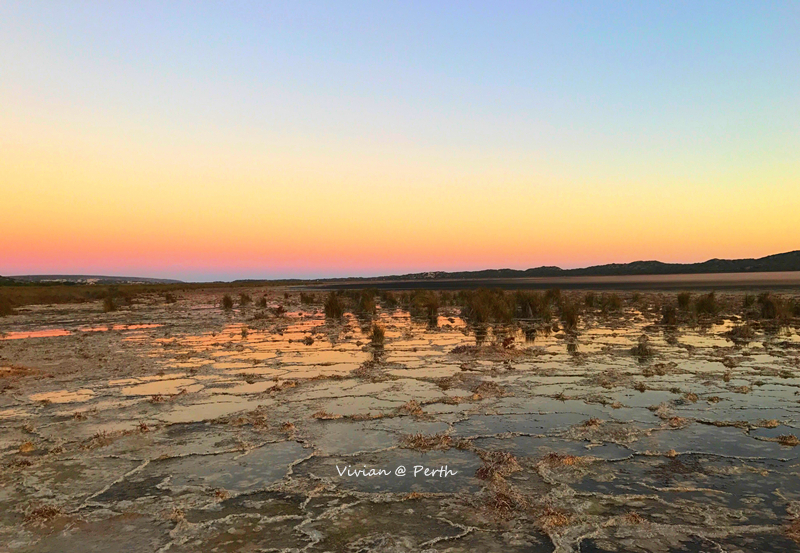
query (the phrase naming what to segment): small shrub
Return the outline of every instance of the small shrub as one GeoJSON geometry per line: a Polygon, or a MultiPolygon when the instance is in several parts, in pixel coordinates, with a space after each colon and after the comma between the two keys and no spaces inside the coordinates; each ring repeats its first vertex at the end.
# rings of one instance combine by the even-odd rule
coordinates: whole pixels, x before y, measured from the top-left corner
{"type": "Polygon", "coordinates": [[[715,295],[714,291],[700,296],[695,301],[695,310],[698,314],[711,315],[715,315],[719,312],[720,308],[715,295]]]}
{"type": "Polygon", "coordinates": [[[225,294],[222,299],[222,305],[223,309],[228,310],[229,310],[233,309],[234,303],[232,298],[229,294],[225,294]]]}
{"type": "Polygon", "coordinates": [[[756,299],[754,295],[750,294],[746,294],[743,298],[743,306],[745,309],[748,308],[753,307],[756,301],[756,299]]]}
{"type": "Polygon", "coordinates": [[[173,294],[168,292],[164,294],[164,299],[165,303],[176,303],[177,301],[176,296],[173,294]]]}
{"type": "Polygon", "coordinates": [[[425,318],[430,322],[435,324],[438,320],[439,298],[435,291],[423,291],[419,290],[414,293],[410,308],[414,314],[425,318]]]}
{"type": "Polygon", "coordinates": [[[649,339],[646,335],[642,335],[639,339],[637,345],[632,348],[631,352],[642,361],[646,360],[654,355],[653,349],[649,344],[649,339]]]}
{"type": "Polygon", "coordinates": [[[661,324],[669,326],[673,326],[677,325],[677,308],[673,305],[666,305],[662,307],[662,317],[661,324]]]}
{"type": "Polygon", "coordinates": [[[561,308],[560,317],[565,330],[574,330],[577,326],[579,318],[577,306],[575,304],[568,302],[564,302],[561,308]]]}
{"type": "Polygon", "coordinates": [[[398,305],[398,301],[397,297],[391,291],[380,292],[379,297],[383,305],[388,308],[394,309],[398,305]]]}
{"type": "Polygon", "coordinates": [[[765,319],[772,320],[784,323],[788,321],[791,317],[794,306],[789,304],[781,298],[766,292],[759,296],[757,301],[760,307],[760,318],[765,319]]]}
{"type": "Polygon", "coordinates": [[[258,307],[263,309],[267,307],[267,300],[266,296],[262,296],[258,301],[257,304],[258,307]]]}
{"type": "Polygon", "coordinates": [[[584,299],[584,303],[587,307],[591,307],[590,308],[595,306],[597,302],[597,296],[594,292],[590,291],[585,294],[584,299]]]}
{"type": "Polygon", "coordinates": [[[338,295],[334,292],[330,292],[326,298],[324,304],[324,310],[326,318],[339,319],[344,315],[344,307],[338,295]]]}
{"type": "Polygon", "coordinates": [[[684,310],[684,311],[688,310],[691,304],[691,294],[688,292],[682,292],[677,295],[677,301],[679,309],[684,310]]]}
{"type": "Polygon", "coordinates": [[[751,327],[747,324],[741,324],[733,327],[727,334],[730,339],[735,343],[750,343],[755,337],[755,333],[751,327]]]}
{"type": "Polygon", "coordinates": [[[603,313],[616,312],[620,311],[622,308],[622,300],[618,294],[614,293],[608,294],[603,294],[600,301],[601,309],[603,313]]]}
{"type": "Polygon", "coordinates": [[[7,297],[0,296],[0,316],[7,316],[12,315],[15,313],[13,304],[11,302],[7,297]]]}
{"type": "Polygon", "coordinates": [[[545,293],[545,299],[550,303],[560,303],[562,295],[561,290],[557,288],[552,289],[548,289],[545,293]]]}
{"type": "Polygon", "coordinates": [[[371,342],[373,346],[382,346],[384,343],[385,335],[385,331],[383,327],[377,324],[373,324],[371,331],[371,342]]]}
{"type": "Polygon", "coordinates": [[[356,314],[370,316],[376,314],[377,308],[373,295],[365,291],[357,295],[355,303],[354,310],[356,314]]]}
{"type": "Polygon", "coordinates": [[[313,294],[301,292],[300,295],[300,303],[306,305],[308,305],[316,303],[316,298],[313,294]]]}
{"type": "Polygon", "coordinates": [[[116,311],[117,308],[112,295],[110,294],[103,299],[103,311],[107,313],[107,312],[111,312],[116,311]]]}
{"type": "Polygon", "coordinates": [[[244,307],[252,303],[252,299],[250,295],[246,293],[243,292],[239,294],[239,303],[241,307],[244,307]]]}
{"type": "Polygon", "coordinates": [[[537,292],[517,291],[514,295],[515,313],[518,317],[530,319],[539,319],[549,321],[552,317],[549,300],[543,295],[537,292]]]}
{"type": "Polygon", "coordinates": [[[509,322],[513,319],[514,313],[514,304],[510,300],[503,290],[498,290],[479,289],[474,291],[465,291],[461,293],[462,311],[462,317],[469,320],[474,323],[484,323],[492,321],[499,322],[509,322]]]}

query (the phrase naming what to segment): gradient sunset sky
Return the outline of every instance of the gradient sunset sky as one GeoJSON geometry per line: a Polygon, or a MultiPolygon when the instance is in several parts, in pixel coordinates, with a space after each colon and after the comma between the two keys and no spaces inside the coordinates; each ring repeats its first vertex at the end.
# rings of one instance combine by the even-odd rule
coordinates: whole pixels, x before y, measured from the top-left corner
{"type": "Polygon", "coordinates": [[[336,276],[551,265],[570,267],[645,259],[679,262],[761,256],[800,248],[800,2],[701,2],[650,2],[84,2],[0,1],[0,274],[116,274],[197,280],[336,276]]]}

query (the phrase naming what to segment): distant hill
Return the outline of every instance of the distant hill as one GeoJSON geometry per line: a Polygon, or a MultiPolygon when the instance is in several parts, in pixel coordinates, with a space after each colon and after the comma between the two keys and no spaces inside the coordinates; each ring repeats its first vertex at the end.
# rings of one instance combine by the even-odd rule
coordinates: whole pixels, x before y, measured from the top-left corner
{"type": "Polygon", "coordinates": [[[343,279],[324,279],[325,281],[358,280],[420,280],[443,279],[480,279],[503,278],[545,277],[590,276],[655,275],[684,274],[735,273],[800,271],[800,250],[772,255],[756,259],[739,259],[735,260],[713,259],[704,262],[684,264],[678,263],[665,263],[657,261],[638,261],[622,264],[607,264],[574,269],[563,269],[553,266],[544,266],[525,270],[505,269],[493,269],[473,271],[449,272],[441,271],[369,278],[343,279]]]}
{"type": "Polygon", "coordinates": [[[183,281],[167,279],[160,279],[144,277],[126,277],[110,276],[88,275],[16,275],[12,277],[0,277],[0,284],[50,284],[54,283],[71,284],[99,284],[103,285],[114,284],[157,284],[180,283],[183,281]],[[2,282],[6,280],[11,282],[2,282]]]}

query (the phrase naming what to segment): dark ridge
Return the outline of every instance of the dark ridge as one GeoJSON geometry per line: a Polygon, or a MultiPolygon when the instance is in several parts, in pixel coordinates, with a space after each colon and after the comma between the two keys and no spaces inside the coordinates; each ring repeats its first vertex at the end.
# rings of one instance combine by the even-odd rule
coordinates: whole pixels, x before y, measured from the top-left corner
{"type": "Polygon", "coordinates": [[[519,270],[505,268],[473,271],[449,272],[440,271],[389,276],[330,279],[320,279],[316,282],[323,282],[369,280],[402,280],[485,279],[537,277],[600,276],[661,275],[764,272],[800,271],[800,250],[772,255],[756,259],[738,259],[734,260],[714,259],[698,263],[665,263],[657,261],[638,261],[622,264],[616,263],[573,269],[562,269],[558,267],[548,266],[519,270]]]}
{"type": "Polygon", "coordinates": [[[171,279],[161,279],[145,277],[105,276],[97,275],[20,275],[1,279],[0,284],[86,284],[88,283],[106,285],[113,284],[171,284],[182,283],[182,281],[171,279]],[[7,279],[11,282],[2,282],[7,279]]]}

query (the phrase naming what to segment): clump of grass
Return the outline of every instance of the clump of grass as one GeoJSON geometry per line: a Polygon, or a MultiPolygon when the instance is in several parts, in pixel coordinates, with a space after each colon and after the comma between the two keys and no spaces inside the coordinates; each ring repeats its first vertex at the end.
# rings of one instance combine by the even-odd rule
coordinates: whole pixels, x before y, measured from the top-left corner
{"type": "Polygon", "coordinates": [[[642,361],[646,360],[654,355],[654,352],[652,348],[649,344],[649,339],[646,335],[641,335],[638,341],[637,345],[632,348],[631,352],[642,361]]]}
{"type": "Polygon", "coordinates": [[[377,309],[375,299],[377,292],[371,289],[365,289],[361,290],[349,291],[345,293],[351,298],[353,305],[353,312],[357,315],[363,317],[371,317],[376,313],[377,309]]]}
{"type": "Polygon", "coordinates": [[[379,293],[379,297],[381,301],[384,306],[390,309],[396,308],[399,302],[395,294],[389,291],[383,291],[379,293]]]}
{"type": "Polygon", "coordinates": [[[720,307],[716,297],[715,292],[711,292],[697,297],[695,301],[695,310],[697,314],[708,315],[715,315],[720,312],[720,307]]]}
{"type": "Polygon", "coordinates": [[[788,323],[792,316],[794,311],[796,311],[796,306],[788,303],[783,298],[772,295],[768,291],[759,295],[757,302],[759,305],[760,318],[775,321],[782,324],[788,323]]]}
{"type": "Polygon", "coordinates": [[[314,294],[302,292],[300,294],[300,303],[306,305],[310,305],[316,303],[316,297],[314,294]]]}
{"type": "Polygon", "coordinates": [[[383,327],[377,324],[373,324],[371,330],[371,345],[378,347],[382,347],[384,343],[385,335],[385,331],[383,327]]]}
{"type": "Polygon", "coordinates": [[[250,295],[246,293],[243,292],[239,294],[239,306],[244,307],[252,303],[252,299],[250,295]]]}
{"type": "Polygon", "coordinates": [[[676,326],[678,321],[677,308],[673,305],[666,305],[662,307],[662,315],[661,324],[667,326],[676,326]]]}
{"type": "Polygon", "coordinates": [[[103,300],[103,311],[107,313],[110,312],[116,311],[117,307],[113,297],[110,292],[103,300]]]}
{"type": "Polygon", "coordinates": [[[492,381],[484,381],[477,386],[472,389],[473,393],[477,394],[482,397],[501,397],[506,395],[505,389],[503,387],[492,381]]]}
{"type": "Polygon", "coordinates": [[[405,404],[398,408],[398,411],[402,413],[416,416],[420,416],[424,414],[424,412],[418,402],[414,400],[410,400],[405,404]]]}
{"type": "Polygon", "coordinates": [[[598,302],[597,295],[594,291],[590,291],[585,294],[584,298],[584,302],[585,306],[591,308],[596,306],[598,302]]]}
{"type": "Polygon", "coordinates": [[[262,296],[258,301],[256,305],[260,308],[265,309],[267,306],[267,300],[266,296],[262,296]]]}
{"type": "Polygon", "coordinates": [[[410,309],[414,313],[427,319],[431,324],[435,324],[438,320],[438,312],[440,304],[439,297],[435,291],[429,291],[417,290],[412,297],[410,309]]]}
{"type": "Polygon", "coordinates": [[[319,420],[333,420],[342,418],[342,415],[338,414],[333,414],[322,410],[317,412],[312,415],[313,418],[319,420]]]}
{"type": "Polygon", "coordinates": [[[229,310],[233,309],[234,303],[232,298],[229,294],[225,294],[222,299],[221,305],[224,310],[229,310]]]}
{"type": "Polygon", "coordinates": [[[800,444],[800,439],[792,434],[787,434],[789,435],[784,435],[778,436],[777,441],[781,445],[794,447],[800,444]]]}
{"type": "Polygon", "coordinates": [[[339,295],[334,292],[330,292],[326,298],[324,304],[324,310],[326,318],[335,319],[341,319],[344,314],[344,307],[340,299],[339,295]]]}
{"type": "Polygon", "coordinates": [[[11,301],[11,300],[4,296],[0,296],[0,316],[9,316],[15,314],[14,306],[11,301]]]}
{"type": "Polygon", "coordinates": [[[755,305],[756,299],[754,295],[750,294],[745,294],[743,298],[742,304],[745,309],[753,307],[755,305]]]}
{"type": "Polygon", "coordinates": [[[550,303],[560,303],[562,297],[562,293],[560,289],[555,288],[553,289],[548,289],[545,293],[545,299],[550,303]]]}
{"type": "Polygon", "coordinates": [[[510,322],[513,318],[515,309],[507,294],[503,290],[497,289],[492,290],[484,289],[480,289],[472,291],[462,291],[460,294],[460,299],[462,303],[462,317],[474,323],[501,322],[510,322]]]}
{"type": "Polygon", "coordinates": [[[438,450],[446,450],[453,446],[452,436],[442,433],[431,435],[427,435],[420,433],[403,436],[400,447],[407,449],[412,449],[421,451],[438,450]]]}
{"type": "Polygon", "coordinates": [[[570,466],[575,466],[580,464],[585,460],[581,457],[567,454],[560,454],[554,452],[546,455],[542,460],[543,463],[551,467],[570,466]]]}
{"type": "Polygon", "coordinates": [[[167,291],[164,295],[164,299],[165,303],[176,303],[177,299],[175,295],[167,291]]]}
{"type": "Polygon", "coordinates": [[[498,451],[490,451],[481,455],[484,464],[477,470],[475,476],[480,479],[485,480],[493,480],[499,477],[505,477],[522,469],[514,455],[508,452],[498,451]]]}
{"type": "Polygon", "coordinates": [[[689,310],[691,303],[691,294],[688,292],[682,292],[677,294],[677,303],[680,310],[685,311],[689,310]]]}
{"type": "Polygon", "coordinates": [[[545,295],[537,292],[521,291],[517,291],[514,295],[515,310],[518,317],[529,319],[535,319],[549,321],[552,317],[550,301],[545,295]]]}
{"type": "Polygon", "coordinates": [[[565,301],[561,304],[560,314],[560,318],[566,331],[572,331],[577,327],[579,318],[577,306],[571,302],[565,301]]]}
{"type": "Polygon", "coordinates": [[[751,342],[755,337],[755,333],[751,326],[747,323],[735,326],[731,330],[727,332],[727,336],[735,343],[740,343],[745,344],[751,342]]]}
{"type": "Polygon", "coordinates": [[[622,300],[618,294],[614,293],[609,293],[607,294],[603,294],[600,299],[600,306],[603,313],[617,312],[621,310],[623,304],[622,300]]]}
{"type": "Polygon", "coordinates": [[[27,524],[41,524],[57,517],[63,514],[63,512],[59,507],[50,505],[41,505],[43,506],[35,507],[27,512],[24,519],[27,524]]]}

